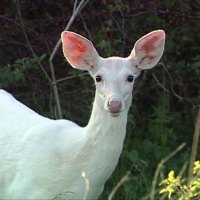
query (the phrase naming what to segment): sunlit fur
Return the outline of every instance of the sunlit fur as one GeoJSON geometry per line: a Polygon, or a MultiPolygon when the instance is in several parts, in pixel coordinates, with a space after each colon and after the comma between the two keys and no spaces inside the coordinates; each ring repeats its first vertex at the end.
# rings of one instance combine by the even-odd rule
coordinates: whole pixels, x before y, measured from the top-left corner
{"type": "MultiPolygon", "coordinates": [[[[102,58],[96,54],[94,58],[90,59],[95,61],[92,66],[85,66],[89,71],[90,75],[95,79],[96,75],[101,75],[102,81],[96,83],[96,91],[91,116],[86,127],[81,127],[71,121],[65,120],[51,120],[40,115],[30,109],[18,101],[11,95],[4,90],[0,90],[0,190],[0,199],[18,199],[22,200],[35,199],[84,199],[97,199],[103,190],[103,186],[114,170],[118,162],[123,146],[126,130],[127,116],[132,98],[132,90],[134,82],[127,82],[127,76],[130,75],[137,77],[142,69],[142,63],[138,68],[138,59],[132,55],[126,58],[113,57],[107,58],[102,58]],[[113,98],[118,100],[123,104],[118,113],[110,113],[108,107],[108,101],[113,98]]],[[[76,63],[76,68],[84,68],[76,63]]],[[[84,43],[84,37],[80,40],[84,43]]],[[[159,57],[163,54],[161,50],[159,57]]],[[[90,45],[87,40],[86,45],[90,45]]],[[[159,60],[156,58],[155,64],[159,60]]],[[[94,47],[90,46],[90,50],[94,47]]]]}

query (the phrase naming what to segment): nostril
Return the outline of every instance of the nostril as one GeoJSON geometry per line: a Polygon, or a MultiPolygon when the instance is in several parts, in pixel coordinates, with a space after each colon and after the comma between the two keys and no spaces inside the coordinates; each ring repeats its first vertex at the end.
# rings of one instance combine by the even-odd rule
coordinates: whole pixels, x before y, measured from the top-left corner
{"type": "Polygon", "coordinates": [[[108,102],[108,107],[110,112],[112,113],[116,113],[120,112],[120,111],[122,107],[121,101],[113,100],[112,100],[108,102]]]}

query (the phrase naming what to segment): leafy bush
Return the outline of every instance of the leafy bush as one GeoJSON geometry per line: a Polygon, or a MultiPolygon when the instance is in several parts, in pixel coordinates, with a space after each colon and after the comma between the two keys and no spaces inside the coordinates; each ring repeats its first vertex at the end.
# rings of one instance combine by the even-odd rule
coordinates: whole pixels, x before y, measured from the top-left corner
{"type": "Polygon", "coordinates": [[[168,200],[169,199],[186,200],[196,200],[200,199],[200,161],[196,161],[195,163],[194,161],[193,174],[193,178],[187,184],[186,181],[188,179],[181,177],[183,176],[175,176],[175,172],[174,171],[170,171],[167,178],[161,181],[160,186],[163,188],[160,190],[160,194],[165,194],[166,192],[168,200]]]}

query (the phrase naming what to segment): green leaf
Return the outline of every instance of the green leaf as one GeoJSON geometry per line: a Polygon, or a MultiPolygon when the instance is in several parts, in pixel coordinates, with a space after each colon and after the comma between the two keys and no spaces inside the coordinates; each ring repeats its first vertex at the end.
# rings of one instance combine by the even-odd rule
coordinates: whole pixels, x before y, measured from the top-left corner
{"type": "Polygon", "coordinates": [[[139,155],[138,151],[134,150],[132,150],[132,151],[128,153],[128,157],[131,162],[133,163],[137,163],[139,160],[139,155]]]}

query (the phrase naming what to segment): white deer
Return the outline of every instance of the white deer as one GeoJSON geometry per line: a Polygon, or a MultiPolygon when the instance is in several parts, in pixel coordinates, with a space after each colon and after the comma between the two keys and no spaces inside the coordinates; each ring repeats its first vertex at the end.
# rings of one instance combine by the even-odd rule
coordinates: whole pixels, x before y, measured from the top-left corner
{"type": "Polygon", "coordinates": [[[0,199],[34,200],[39,199],[97,199],[103,190],[103,186],[114,170],[118,162],[123,146],[126,131],[127,115],[132,99],[132,91],[135,78],[140,74],[141,70],[149,69],[155,66],[160,59],[163,53],[165,40],[165,33],[161,30],[156,30],[142,37],[136,42],[130,55],[126,58],[118,57],[103,58],[99,56],[92,43],[85,38],[73,32],[65,31],[61,34],[64,55],[72,67],[83,70],[87,70],[94,80],[96,87],[96,92],[90,119],[86,127],[81,127],[71,121],[65,120],[54,120],[43,117],[30,109],[18,101],[11,95],[2,89],[0,91],[0,199]]]}

